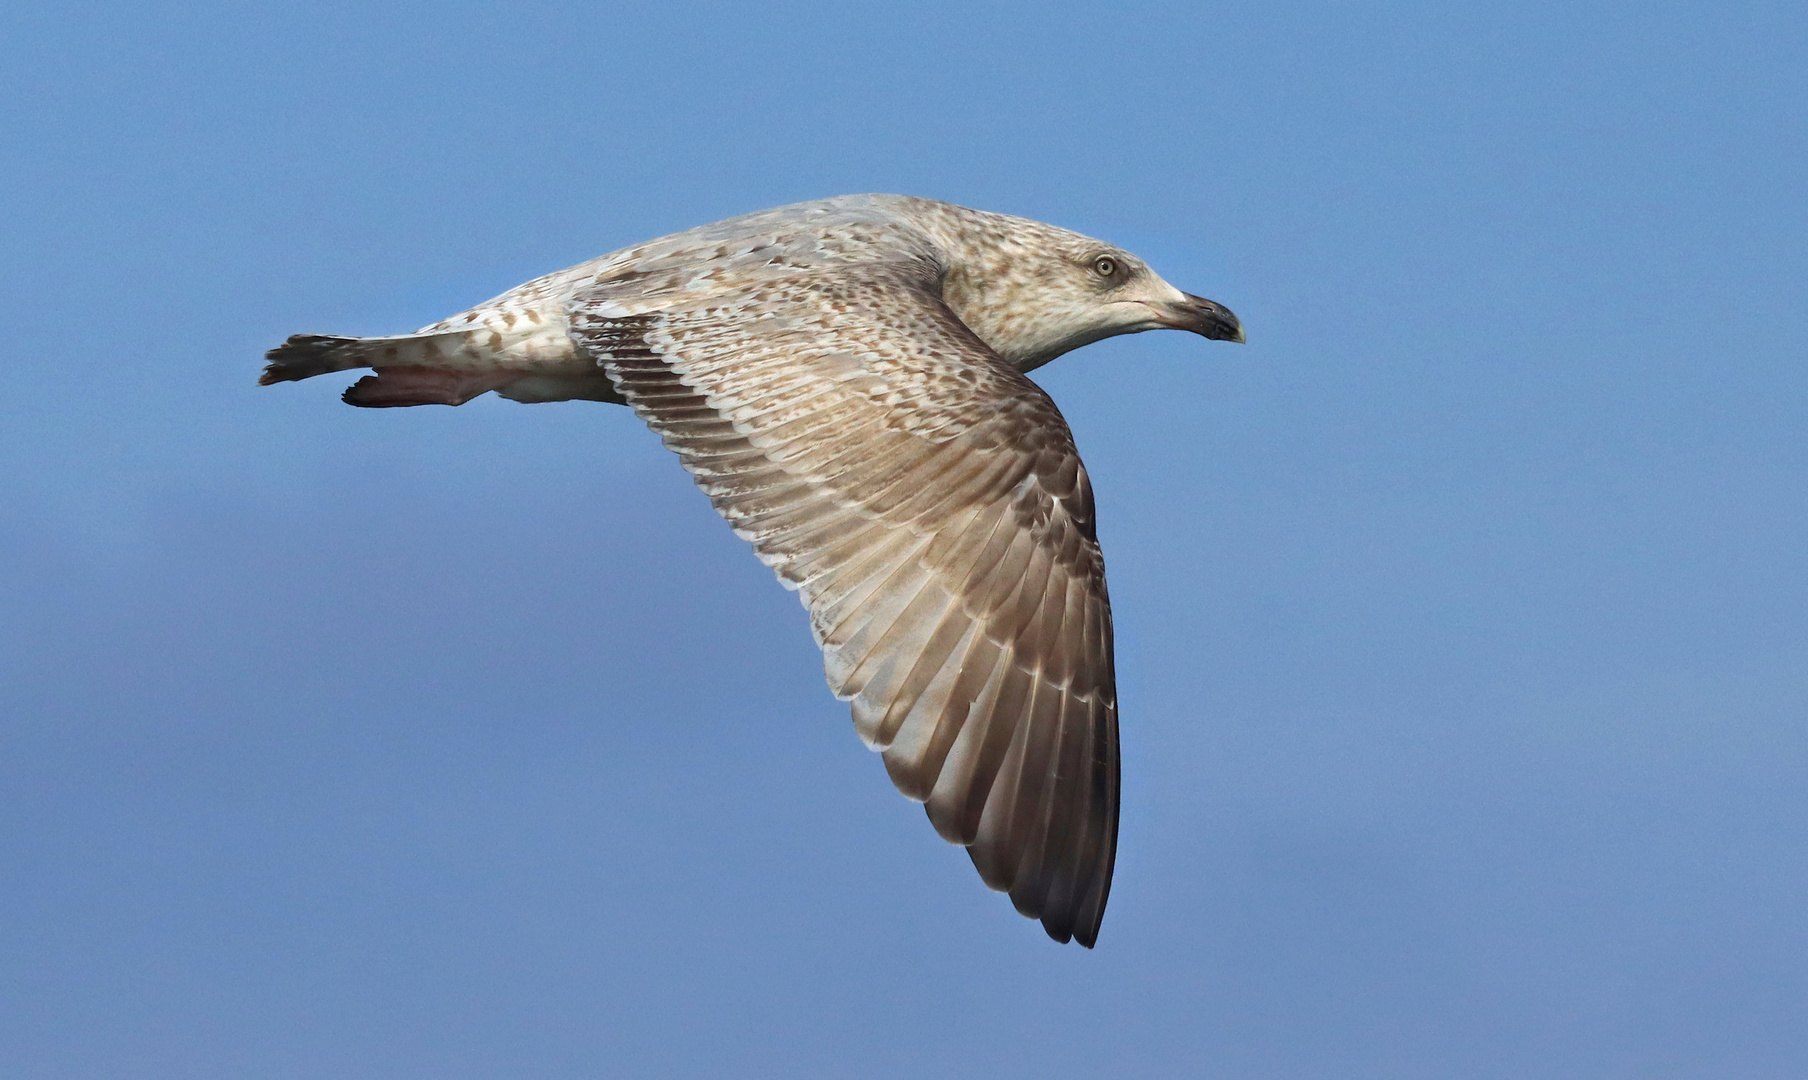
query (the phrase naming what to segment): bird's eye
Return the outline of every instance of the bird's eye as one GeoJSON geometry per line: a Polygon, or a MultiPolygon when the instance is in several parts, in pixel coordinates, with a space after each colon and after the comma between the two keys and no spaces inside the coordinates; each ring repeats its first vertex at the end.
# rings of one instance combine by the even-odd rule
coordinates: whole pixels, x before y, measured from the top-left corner
{"type": "Polygon", "coordinates": [[[1093,267],[1094,272],[1101,277],[1111,277],[1117,272],[1117,264],[1115,260],[1107,256],[1102,256],[1095,260],[1093,267]]]}

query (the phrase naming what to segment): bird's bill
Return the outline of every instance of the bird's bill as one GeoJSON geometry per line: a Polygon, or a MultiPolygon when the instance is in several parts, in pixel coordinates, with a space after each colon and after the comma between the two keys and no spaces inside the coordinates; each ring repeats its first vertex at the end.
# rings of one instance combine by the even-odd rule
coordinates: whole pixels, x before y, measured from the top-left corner
{"type": "Polygon", "coordinates": [[[1156,319],[1165,327],[1195,332],[1209,339],[1243,343],[1246,339],[1241,323],[1229,309],[1211,300],[1180,292],[1180,299],[1154,306],[1156,319]]]}

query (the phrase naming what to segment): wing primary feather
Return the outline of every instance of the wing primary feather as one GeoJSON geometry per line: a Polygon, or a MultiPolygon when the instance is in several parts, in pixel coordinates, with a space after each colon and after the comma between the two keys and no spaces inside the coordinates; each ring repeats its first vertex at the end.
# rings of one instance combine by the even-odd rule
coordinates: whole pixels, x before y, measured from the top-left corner
{"type": "Polygon", "coordinates": [[[1024,771],[1024,760],[1034,735],[1034,713],[1040,684],[1014,664],[1011,670],[1022,678],[1019,693],[1008,700],[1016,706],[1005,714],[1012,718],[1005,728],[1009,740],[994,772],[985,799],[974,841],[969,847],[969,854],[983,880],[994,890],[1007,892],[1013,887],[1018,871],[1018,861],[1013,844],[1013,816],[1024,771]]]}
{"type": "Polygon", "coordinates": [[[967,717],[948,748],[925,810],[940,835],[952,842],[971,846],[977,837],[979,815],[1021,708],[1021,701],[1006,697],[1004,689],[1008,681],[1028,677],[1015,666],[1009,648],[983,638],[991,659],[983,668],[976,660],[963,674],[979,672],[983,678],[971,701],[967,717]]]}
{"type": "Polygon", "coordinates": [[[1089,703],[1064,690],[1061,729],[1056,752],[1052,761],[1046,814],[1047,830],[1042,855],[1045,889],[1038,906],[1046,930],[1060,941],[1071,937],[1078,906],[1077,883],[1085,839],[1084,832],[1089,804],[1092,772],[1085,760],[1091,748],[1089,703]]]}
{"type": "Polygon", "coordinates": [[[933,674],[917,693],[910,690],[936,649],[927,649],[907,680],[904,691],[896,695],[882,725],[890,729],[883,758],[895,786],[914,801],[925,802],[931,796],[941,757],[932,753],[944,728],[958,728],[965,718],[970,701],[960,700],[964,670],[976,645],[988,644],[972,619],[946,618],[937,632],[938,636],[951,629],[958,629],[960,637],[943,652],[933,674]],[[906,699],[909,707],[900,709],[906,699]]]}
{"type": "Polygon", "coordinates": [[[953,602],[947,591],[925,574],[924,581],[898,616],[870,638],[850,682],[862,685],[861,697],[867,704],[873,723],[866,731],[872,745],[884,747],[895,730],[889,715],[893,698],[907,679],[924,651],[933,647],[946,648],[936,637],[945,622],[943,617],[953,602]]]}
{"type": "Polygon", "coordinates": [[[1009,809],[1010,845],[1006,858],[1015,859],[1010,894],[1014,907],[1028,917],[1040,917],[1040,900],[1046,888],[1043,848],[1050,822],[1052,763],[1057,753],[1065,691],[1037,678],[1034,705],[1029,718],[1030,730],[1018,777],[1015,804],[1009,809]]]}

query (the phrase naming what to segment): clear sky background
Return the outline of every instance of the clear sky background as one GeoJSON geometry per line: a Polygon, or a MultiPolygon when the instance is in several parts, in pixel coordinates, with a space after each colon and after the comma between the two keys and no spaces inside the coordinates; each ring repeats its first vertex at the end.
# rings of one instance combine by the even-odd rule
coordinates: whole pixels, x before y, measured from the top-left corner
{"type": "Polygon", "coordinates": [[[612,4],[11,4],[0,15],[0,282],[7,304],[0,442],[0,1075],[24,1078],[391,1078],[648,1077],[1801,1078],[1808,1070],[1808,17],[1801,3],[616,5],[612,4]],[[1037,373],[1067,414],[1095,481],[1119,632],[1125,791],[1117,879],[1097,951],[1055,945],[978,879],[889,783],[827,691],[803,615],[627,410],[588,403],[362,411],[338,403],[343,378],[258,389],[262,352],[292,332],[405,332],[540,273],[652,236],[775,204],[856,191],[904,191],[1047,220],[1116,241],[1245,319],[1247,347],[1156,333],[1095,344],[1037,373]]]}

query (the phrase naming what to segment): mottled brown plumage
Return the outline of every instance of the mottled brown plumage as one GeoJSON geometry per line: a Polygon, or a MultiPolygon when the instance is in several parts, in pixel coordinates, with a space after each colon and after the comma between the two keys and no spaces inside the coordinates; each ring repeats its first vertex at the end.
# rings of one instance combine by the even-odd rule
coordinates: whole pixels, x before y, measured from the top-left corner
{"type": "Polygon", "coordinates": [[[1119,767],[1111,620],[1088,480],[1060,411],[1023,373],[1090,340],[1165,326],[1241,341],[1237,320],[1221,307],[1173,289],[1126,252],[1041,223],[900,196],[851,196],[762,212],[663,238],[542,278],[410,336],[370,339],[299,336],[270,353],[264,383],[365,366],[375,369],[345,394],[356,405],[458,404],[491,389],[519,401],[588,399],[626,403],[665,439],[719,511],[807,607],[832,691],[851,703],[856,728],[907,796],[923,802],[938,833],[967,848],[983,879],[1059,940],[1093,945],[1109,892],[1117,830],[1119,767]]]}

